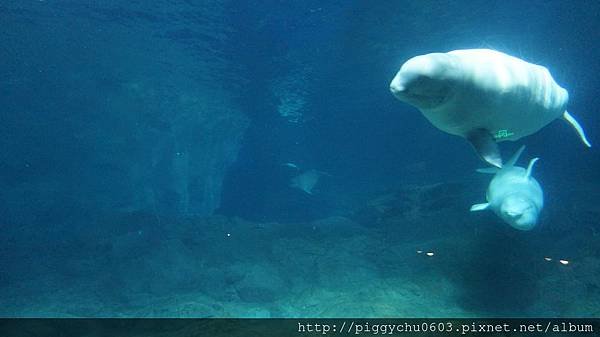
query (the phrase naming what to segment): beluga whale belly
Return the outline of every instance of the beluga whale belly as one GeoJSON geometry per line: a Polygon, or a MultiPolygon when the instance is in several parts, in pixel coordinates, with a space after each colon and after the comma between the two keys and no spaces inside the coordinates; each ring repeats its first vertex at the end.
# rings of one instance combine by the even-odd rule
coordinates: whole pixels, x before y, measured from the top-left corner
{"type": "Polygon", "coordinates": [[[477,170],[483,173],[493,173],[495,174],[488,187],[486,195],[487,203],[476,204],[471,207],[471,211],[478,211],[488,209],[492,210],[507,223],[513,227],[520,230],[531,230],[537,223],[539,215],[543,207],[543,191],[537,180],[532,177],[533,166],[538,158],[532,159],[526,169],[522,167],[514,166],[517,160],[524,149],[523,145],[501,169],[495,167],[477,170]]]}
{"type": "Polygon", "coordinates": [[[568,92],[557,84],[546,68],[497,51],[486,49],[453,50],[446,53],[434,53],[413,57],[404,63],[390,84],[390,89],[394,96],[402,101],[417,107],[432,124],[444,132],[466,138],[485,161],[497,167],[502,167],[502,162],[496,142],[509,140],[514,141],[534,133],[552,121],[561,117],[574,128],[585,145],[591,146],[578,122],[567,112],[568,92]]]}

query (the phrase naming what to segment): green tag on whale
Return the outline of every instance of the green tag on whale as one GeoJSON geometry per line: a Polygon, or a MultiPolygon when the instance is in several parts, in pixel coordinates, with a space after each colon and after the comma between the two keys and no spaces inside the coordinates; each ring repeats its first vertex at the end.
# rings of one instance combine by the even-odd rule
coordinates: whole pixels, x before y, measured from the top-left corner
{"type": "Polygon", "coordinates": [[[510,132],[506,129],[501,129],[503,130],[499,130],[492,136],[496,139],[508,138],[509,137],[515,134],[512,132],[510,132]]]}

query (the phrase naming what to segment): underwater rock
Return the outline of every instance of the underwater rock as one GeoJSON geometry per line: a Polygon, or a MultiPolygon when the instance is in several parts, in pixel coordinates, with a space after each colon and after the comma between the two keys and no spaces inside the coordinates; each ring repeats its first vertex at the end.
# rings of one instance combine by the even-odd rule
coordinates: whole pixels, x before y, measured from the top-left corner
{"type": "MultiPolygon", "coordinates": [[[[170,104],[168,111],[154,111],[155,114],[163,115],[170,127],[167,131],[148,130],[139,134],[137,141],[141,158],[129,168],[130,179],[136,189],[143,192],[134,195],[129,207],[133,209],[152,209],[162,214],[187,216],[196,215],[210,215],[220,204],[222,187],[227,168],[236,160],[241,143],[241,139],[248,125],[248,119],[241,110],[230,101],[230,92],[212,92],[212,98],[197,94],[193,91],[180,91],[170,104]],[[220,102],[217,106],[212,103],[215,98],[220,102]],[[148,146],[152,147],[144,150],[148,146]]],[[[167,88],[159,87],[160,91],[154,96],[146,99],[160,106],[160,100],[175,95],[167,88]]],[[[194,83],[183,76],[181,83],[190,82],[189,86],[194,86],[201,92],[202,83],[194,83]]],[[[149,107],[149,111],[156,110],[149,107]]],[[[143,85],[149,86],[150,82],[143,85]]]]}
{"type": "Polygon", "coordinates": [[[348,218],[340,216],[333,216],[326,218],[317,220],[310,223],[311,229],[313,233],[317,233],[321,236],[328,237],[333,237],[337,238],[342,237],[351,237],[356,235],[359,233],[364,232],[365,228],[364,227],[348,218]]]}
{"type": "MultiPolygon", "coordinates": [[[[34,28],[21,38],[16,38],[19,30],[10,33],[15,48],[6,61],[15,66],[14,74],[30,74],[13,105],[3,116],[12,116],[3,123],[12,129],[6,138],[11,140],[3,146],[7,152],[3,158],[23,167],[13,182],[29,181],[35,193],[28,195],[37,202],[17,206],[12,217],[21,222],[30,220],[25,215],[39,208],[41,212],[53,199],[63,207],[53,207],[52,212],[62,212],[66,205],[75,205],[94,211],[149,211],[182,216],[211,214],[220,204],[222,183],[228,168],[236,160],[241,141],[249,122],[243,107],[239,104],[237,87],[246,83],[230,57],[223,50],[232,36],[229,5],[221,1],[209,1],[201,5],[185,4],[174,6],[168,1],[160,1],[147,6],[143,5],[115,20],[108,18],[114,13],[126,11],[125,7],[111,3],[96,3],[89,9],[96,14],[85,18],[73,13],[79,11],[76,7],[63,8],[67,16],[71,14],[78,18],[76,22],[56,20],[47,31],[34,28]],[[191,39],[183,41],[159,28],[164,20],[184,26],[197,24],[196,18],[206,16],[216,19],[210,24],[200,24],[191,39]],[[79,41],[83,35],[94,41],[94,47],[84,49],[79,41]],[[45,187],[50,182],[58,186],[51,191],[53,198],[45,198],[45,187]],[[141,19],[143,23],[130,28],[124,21],[141,19]],[[52,118],[41,119],[38,111],[52,111],[52,118]],[[47,69],[42,76],[32,69],[47,69]],[[64,58],[47,50],[60,50],[64,58]],[[44,95],[35,100],[29,99],[43,91],[44,95]],[[103,29],[94,28],[99,21],[103,23],[103,29]],[[211,50],[211,53],[198,53],[194,50],[211,50]],[[23,144],[30,144],[27,151],[23,151],[23,144]],[[22,109],[23,103],[31,108],[22,109]]],[[[49,14],[50,8],[36,8],[24,13],[42,18],[49,14]]],[[[30,189],[22,183],[12,185],[16,193],[30,189]]],[[[15,3],[6,6],[18,8],[31,4],[15,3]]]]}
{"type": "MultiPolygon", "coordinates": [[[[241,300],[245,302],[262,303],[268,303],[273,302],[287,293],[286,283],[281,276],[281,272],[272,265],[265,263],[238,263],[230,268],[227,273],[240,276],[237,281],[234,281],[232,285],[241,300]]],[[[229,276],[230,280],[235,276],[229,276]]]]}
{"type": "Polygon", "coordinates": [[[239,297],[242,301],[246,302],[263,303],[267,303],[274,302],[277,298],[273,291],[271,289],[263,287],[242,287],[236,289],[239,297]]]}
{"type": "Polygon", "coordinates": [[[142,256],[151,252],[154,248],[153,242],[148,240],[148,236],[142,230],[131,232],[115,237],[111,242],[110,246],[112,258],[129,258],[142,256]]]}
{"type": "Polygon", "coordinates": [[[304,114],[308,100],[308,94],[305,89],[311,79],[310,70],[304,65],[295,64],[295,66],[290,72],[272,80],[271,89],[273,95],[278,100],[277,111],[279,115],[290,123],[303,123],[305,118],[304,114]]]}
{"type": "Polygon", "coordinates": [[[466,188],[463,183],[440,183],[424,185],[408,185],[392,191],[383,194],[369,201],[366,206],[354,213],[353,218],[361,223],[373,225],[375,223],[380,223],[395,218],[407,220],[416,220],[433,216],[440,213],[447,212],[460,209],[464,209],[463,205],[469,205],[467,196],[471,193],[466,188]]]}
{"type": "MultiPolygon", "coordinates": [[[[111,255],[111,273],[107,277],[113,279],[113,283],[122,285],[120,291],[125,294],[135,294],[146,293],[159,294],[175,290],[182,291],[201,290],[204,274],[203,261],[199,258],[178,239],[166,239],[161,242],[157,242],[150,247],[139,243],[130,248],[135,252],[136,245],[141,245],[142,252],[127,254],[127,245],[115,252],[121,255],[111,255]]],[[[128,243],[129,239],[123,242],[128,243]]]]}

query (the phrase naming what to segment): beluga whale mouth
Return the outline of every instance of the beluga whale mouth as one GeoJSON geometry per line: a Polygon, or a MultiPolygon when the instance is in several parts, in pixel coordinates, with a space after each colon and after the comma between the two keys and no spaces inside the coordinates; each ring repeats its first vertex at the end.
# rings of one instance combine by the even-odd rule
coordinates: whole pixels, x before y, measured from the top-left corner
{"type": "Polygon", "coordinates": [[[391,92],[400,100],[423,109],[431,109],[444,103],[449,95],[450,87],[425,76],[420,76],[404,84],[400,84],[396,86],[390,86],[391,92]]]}

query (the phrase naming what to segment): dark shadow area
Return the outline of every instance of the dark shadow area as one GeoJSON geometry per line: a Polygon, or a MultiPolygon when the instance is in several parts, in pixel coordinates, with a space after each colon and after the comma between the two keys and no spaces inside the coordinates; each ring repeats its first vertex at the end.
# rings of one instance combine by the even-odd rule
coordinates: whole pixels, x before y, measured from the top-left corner
{"type": "Polygon", "coordinates": [[[464,251],[464,259],[453,268],[459,268],[460,272],[453,271],[452,277],[458,289],[457,303],[466,310],[499,317],[527,315],[529,307],[538,299],[537,282],[541,276],[533,267],[540,258],[536,251],[532,249],[529,242],[532,238],[531,233],[519,232],[493,218],[494,214],[489,214],[489,222],[494,224],[481,229],[476,237],[472,237],[471,245],[464,251]]]}

